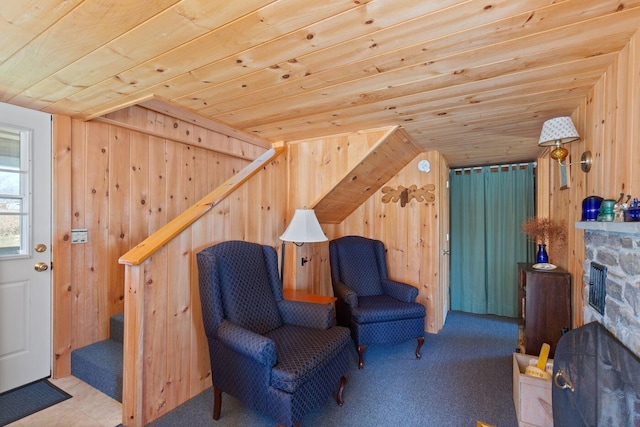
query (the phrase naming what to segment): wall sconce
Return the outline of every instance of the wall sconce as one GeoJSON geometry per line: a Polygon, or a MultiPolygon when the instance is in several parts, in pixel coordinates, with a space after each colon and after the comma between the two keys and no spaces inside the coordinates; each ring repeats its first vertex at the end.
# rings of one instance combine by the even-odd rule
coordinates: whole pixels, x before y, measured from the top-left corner
{"type": "Polygon", "coordinates": [[[538,145],[542,147],[549,146],[556,146],[550,153],[551,158],[558,161],[559,165],[567,166],[574,164],[580,163],[582,171],[589,172],[591,168],[593,160],[590,151],[586,151],[582,154],[580,162],[565,164],[563,162],[569,154],[568,150],[561,145],[581,139],[570,117],[566,116],[562,116],[547,120],[544,123],[539,140],[538,145]]]}
{"type": "MultiPolygon", "coordinates": [[[[328,239],[322,230],[318,220],[313,209],[308,209],[296,209],[293,218],[283,234],[279,237],[282,241],[281,262],[281,268],[280,277],[282,282],[284,267],[285,242],[291,242],[299,247],[306,243],[310,243],[327,241],[328,239]]],[[[302,266],[309,260],[302,257],[302,266]]]]}

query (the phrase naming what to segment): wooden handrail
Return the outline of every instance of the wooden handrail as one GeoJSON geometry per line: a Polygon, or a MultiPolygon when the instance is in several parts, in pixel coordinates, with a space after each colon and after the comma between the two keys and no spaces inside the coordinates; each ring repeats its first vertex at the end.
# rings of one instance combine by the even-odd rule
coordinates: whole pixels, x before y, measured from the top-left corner
{"type": "Polygon", "coordinates": [[[239,172],[165,225],[119,258],[119,264],[130,265],[139,265],[152,255],[156,251],[167,243],[193,223],[205,213],[214,207],[246,181],[254,175],[266,164],[270,162],[286,150],[283,145],[268,150],[239,172]]]}

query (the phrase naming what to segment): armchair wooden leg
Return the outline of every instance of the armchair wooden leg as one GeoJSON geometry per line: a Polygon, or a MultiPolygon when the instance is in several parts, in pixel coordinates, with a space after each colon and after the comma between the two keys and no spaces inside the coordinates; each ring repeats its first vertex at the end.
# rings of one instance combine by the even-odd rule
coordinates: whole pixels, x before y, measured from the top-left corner
{"type": "Polygon", "coordinates": [[[424,337],[421,337],[417,338],[417,346],[415,354],[417,359],[421,359],[421,355],[420,351],[423,344],[425,340],[424,337]]]}
{"type": "Polygon", "coordinates": [[[337,393],[336,400],[339,406],[342,406],[344,402],[342,397],[343,391],[348,379],[348,373],[345,373],[341,378],[339,384],[339,388],[337,393]]]}
{"type": "Polygon", "coordinates": [[[359,361],[358,366],[359,369],[363,369],[364,362],[363,357],[364,353],[368,346],[363,344],[364,345],[358,345],[357,348],[358,353],[359,357],[359,361]]]}
{"type": "Polygon", "coordinates": [[[220,389],[214,387],[213,389],[214,393],[214,398],[213,419],[215,420],[219,420],[220,416],[221,410],[222,393],[220,389]]]}

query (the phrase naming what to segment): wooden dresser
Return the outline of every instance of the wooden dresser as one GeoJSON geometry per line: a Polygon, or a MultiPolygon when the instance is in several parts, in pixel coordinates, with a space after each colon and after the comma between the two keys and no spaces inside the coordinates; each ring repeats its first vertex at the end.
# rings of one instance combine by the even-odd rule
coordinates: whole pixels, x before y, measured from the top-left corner
{"type": "Polygon", "coordinates": [[[553,357],[557,343],[564,332],[571,329],[571,275],[560,267],[553,270],[537,270],[532,268],[533,264],[525,263],[518,263],[518,317],[520,341],[525,354],[538,355],[543,343],[548,343],[550,347],[549,358],[553,357]]]}

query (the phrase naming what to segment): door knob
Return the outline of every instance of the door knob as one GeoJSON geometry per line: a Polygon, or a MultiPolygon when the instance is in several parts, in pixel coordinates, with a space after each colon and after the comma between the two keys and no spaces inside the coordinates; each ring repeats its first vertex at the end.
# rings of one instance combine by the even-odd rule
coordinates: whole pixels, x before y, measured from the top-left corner
{"type": "Polygon", "coordinates": [[[442,253],[444,255],[450,255],[450,251],[448,250],[443,250],[442,253]]]}
{"type": "Polygon", "coordinates": [[[48,269],[48,265],[46,263],[42,262],[39,262],[34,265],[34,269],[39,272],[42,272],[47,270],[48,269]]]}

